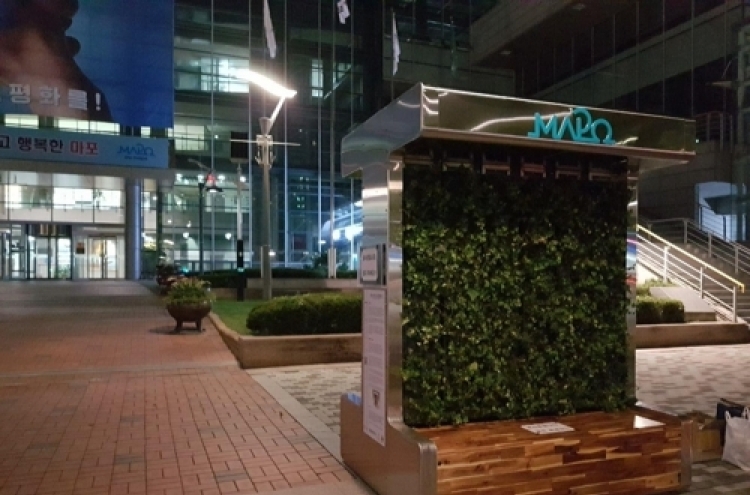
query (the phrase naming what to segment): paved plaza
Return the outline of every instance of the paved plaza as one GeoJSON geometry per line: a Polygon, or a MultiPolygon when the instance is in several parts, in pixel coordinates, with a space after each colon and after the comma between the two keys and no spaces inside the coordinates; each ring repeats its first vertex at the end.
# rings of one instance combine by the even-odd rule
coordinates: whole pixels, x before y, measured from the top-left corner
{"type": "MultiPolygon", "coordinates": [[[[359,390],[360,369],[358,364],[333,365],[242,371],[210,324],[204,333],[171,334],[173,323],[153,293],[141,285],[123,282],[66,283],[0,283],[0,495],[179,495],[207,495],[267,493],[278,495],[359,495],[372,494],[340,462],[338,405],[341,393],[359,390]]],[[[718,397],[744,401],[750,400],[750,345],[638,351],[638,396],[644,402],[676,412],[699,410],[712,414],[718,397]]],[[[750,475],[720,461],[694,465],[692,495],[750,494],[750,475]]]]}
{"type": "Polygon", "coordinates": [[[235,360],[212,327],[203,333],[169,334],[174,324],[151,291],[138,284],[122,282],[0,283],[0,477],[0,495],[126,495],[210,495],[273,492],[279,495],[366,494],[348,471],[259,384],[236,366],[235,360]]]}

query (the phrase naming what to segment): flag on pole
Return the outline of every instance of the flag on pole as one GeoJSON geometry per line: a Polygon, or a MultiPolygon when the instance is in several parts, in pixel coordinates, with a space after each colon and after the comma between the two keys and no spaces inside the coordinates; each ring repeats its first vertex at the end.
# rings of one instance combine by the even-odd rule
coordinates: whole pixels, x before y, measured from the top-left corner
{"type": "Polygon", "coordinates": [[[337,2],[339,19],[341,24],[346,24],[346,19],[350,16],[350,12],[346,0],[340,0],[337,2]]]}
{"type": "Polygon", "coordinates": [[[392,41],[393,63],[393,76],[397,73],[401,50],[400,49],[400,45],[398,37],[397,26],[396,24],[395,13],[393,13],[392,18],[392,41]]]}
{"type": "Polygon", "coordinates": [[[269,8],[268,0],[264,0],[264,27],[267,45],[271,59],[276,57],[277,48],[274,31],[269,8]]]}

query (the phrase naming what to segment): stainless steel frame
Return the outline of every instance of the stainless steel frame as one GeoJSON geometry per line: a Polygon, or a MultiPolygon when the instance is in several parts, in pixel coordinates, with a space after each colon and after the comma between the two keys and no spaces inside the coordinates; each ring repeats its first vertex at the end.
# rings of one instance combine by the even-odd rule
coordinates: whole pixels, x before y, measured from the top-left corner
{"type": "MultiPolygon", "coordinates": [[[[419,83],[344,138],[342,145],[342,171],[345,176],[361,174],[363,185],[363,247],[386,246],[386,276],[374,286],[387,290],[387,371],[385,398],[387,409],[386,441],[384,447],[363,433],[362,399],[356,394],[346,394],[341,399],[341,452],[345,463],[381,495],[435,495],[437,488],[437,453],[435,445],[404,424],[402,410],[402,243],[403,147],[421,138],[467,143],[481,143],[553,149],[621,157],[628,160],[632,171],[684,163],[694,156],[695,126],[692,121],[596,109],[589,109],[594,118],[607,118],[615,130],[616,145],[587,144],[559,139],[529,137],[536,112],[546,115],[569,115],[574,110],[571,106],[428,87],[419,83]]],[[[634,349],[631,345],[630,367],[634,367],[634,349]]],[[[635,323],[631,317],[629,327],[635,323]]]]}

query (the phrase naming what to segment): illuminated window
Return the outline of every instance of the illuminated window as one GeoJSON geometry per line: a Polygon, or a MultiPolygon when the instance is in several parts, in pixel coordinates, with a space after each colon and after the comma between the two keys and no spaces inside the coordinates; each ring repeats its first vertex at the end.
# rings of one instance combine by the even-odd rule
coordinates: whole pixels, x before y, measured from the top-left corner
{"type": "Polygon", "coordinates": [[[206,91],[211,91],[213,83],[213,90],[218,92],[237,93],[249,93],[249,82],[242,79],[236,78],[234,74],[237,69],[249,69],[249,64],[247,59],[222,58],[213,58],[213,71],[210,57],[204,57],[194,62],[190,65],[199,65],[201,72],[201,90],[206,91]]]}
{"type": "Polygon", "coordinates": [[[9,127],[39,128],[39,121],[38,116],[34,115],[7,114],[5,117],[5,125],[9,127]]]}
{"type": "Polygon", "coordinates": [[[311,86],[312,90],[311,94],[312,98],[322,98],[323,96],[324,75],[323,72],[323,64],[321,59],[312,59],[311,74],[311,86]]]}
{"type": "Polygon", "coordinates": [[[175,149],[178,151],[204,151],[208,149],[208,144],[206,140],[205,127],[197,125],[175,124],[173,129],[168,129],[168,136],[175,139],[175,149]]]}
{"type": "Polygon", "coordinates": [[[93,202],[93,190],[89,189],[69,188],[55,188],[53,194],[53,203],[55,208],[63,208],[77,206],[90,206],[93,202]]]}
{"type": "Polygon", "coordinates": [[[104,134],[111,134],[118,135],[120,132],[120,125],[115,123],[90,121],[64,118],[57,119],[57,126],[61,131],[82,132],[104,134]]]}

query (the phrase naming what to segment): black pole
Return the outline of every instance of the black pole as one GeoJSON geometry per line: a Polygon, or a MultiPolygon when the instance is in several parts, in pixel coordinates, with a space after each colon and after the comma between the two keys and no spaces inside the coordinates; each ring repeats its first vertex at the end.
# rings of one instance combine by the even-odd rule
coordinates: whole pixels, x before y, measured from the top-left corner
{"type": "Polygon", "coordinates": [[[199,216],[198,214],[199,220],[199,271],[200,275],[204,275],[204,260],[203,237],[204,236],[203,229],[203,213],[204,207],[203,203],[204,195],[204,183],[199,182],[198,187],[199,185],[199,216]]]}
{"type": "Polygon", "coordinates": [[[244,267],[244,243],[243,239],[237,239],[236,244],[237,275],[237,301],[244,301],[245,297],[245,284],[246,286],[244,267]]]}

